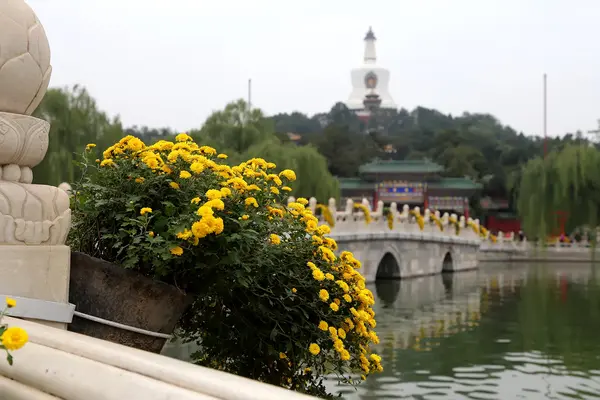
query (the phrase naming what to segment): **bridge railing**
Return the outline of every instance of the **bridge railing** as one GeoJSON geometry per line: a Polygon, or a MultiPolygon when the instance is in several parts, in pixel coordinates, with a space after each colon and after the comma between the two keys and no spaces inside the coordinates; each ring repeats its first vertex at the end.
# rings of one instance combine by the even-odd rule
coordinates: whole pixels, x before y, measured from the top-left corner
{"type": "MultiPolygon", "coordinates": [[[[391,232],[402,232],[420,234],[434,238],[458,238],[476,241],[482,241],[491,237],[485,228],[481,226],[478,219],[467,218],[455,214],[432,212],[428,209],[422,211],[418,206],[412,209],[407,205],[402,205],[400,209],[396,203],[392,203],[388,209],[384,209],[384,204],[380,200],[374,208],[365,198],[361,203],[355,203],[351,200],[347,201],[343,208],[337,206],[335,198],[330,199],[327,205],[318,204],[316,198],[310,198],[307,206],[318,216],[322,223],[330,224],[333,236],[391,232]]],[[[296,201],[294,197],[290,197],[287,203],[296,201]]]]}

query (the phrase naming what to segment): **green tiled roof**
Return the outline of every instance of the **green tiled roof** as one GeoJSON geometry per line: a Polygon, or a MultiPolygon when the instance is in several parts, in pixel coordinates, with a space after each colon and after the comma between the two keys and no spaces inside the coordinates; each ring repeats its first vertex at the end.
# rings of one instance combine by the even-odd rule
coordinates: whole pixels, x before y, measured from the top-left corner
{"type": "Polygon", "coordinates": [[[347,189],[345,190],[352,189],[370,189],[375,190],[375,184],[371,182],[364,181],[359,178],[338,178],[339,184],[340,189],[347,189]]]}
{"type": "Polygon", "coordinates": [[[444,169],[441,165],[427,160],[377,160],[360,166],[359,171],[361,173],[441,173],[444,169]]]}
{"type": "MultiPolygon", "coordinates": [[[[441,180],[427,183],[429,189],[445,189],[468,190],[475,190],[482,189],[482,185],[467,178],[442,178],[441,180]]],[[[354,189],[358,190],[363,189],[375,190],[376,184],[372,182],[368,182],[358,178],[338,178],[341,190],[350,190],[354,189]]]]}
{"type": "Polygon", "coordinates": [[[453,189],[482,189],[483,185],[475,182],[468,178],[461,178],[447,177],[437,181],[428,183],[428,188],[453,189]]]}

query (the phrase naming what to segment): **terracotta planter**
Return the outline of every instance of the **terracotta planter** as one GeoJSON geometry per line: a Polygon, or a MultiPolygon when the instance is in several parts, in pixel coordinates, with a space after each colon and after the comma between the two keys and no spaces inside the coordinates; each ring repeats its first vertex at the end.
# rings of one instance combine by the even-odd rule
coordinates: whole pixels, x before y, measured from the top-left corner
{"type": "Polygon", "coordinates": [[[191,303],[192,298],[173,286],[153,280],[130,270],[126,270],[119,266],[78,252],[71,252],[71,265],[69,299],[76,307],[72,323],[68,326],[68,330],[93,337],[152,352],[159,353],[168,338],[159,336],[172,334],[179,319],[191,303]],[[129,327],[140,330],[135,333],[129,327]],[[82,313],[88,316],[76,315],[82,313]]]}

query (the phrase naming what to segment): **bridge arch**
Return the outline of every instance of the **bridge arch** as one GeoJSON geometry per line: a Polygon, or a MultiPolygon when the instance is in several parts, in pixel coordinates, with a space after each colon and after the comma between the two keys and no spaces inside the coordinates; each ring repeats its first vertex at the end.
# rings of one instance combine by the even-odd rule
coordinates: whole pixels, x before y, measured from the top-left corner
{"type": "Polygon", "coordinates": [[[452,254],[452,250],[448,249],[444,254],[442,261],[442,272],[453,272],[455,269],[454,262],[455,262],[454,258],[452,254]]]}
{"type": "Polygon", "coordinates": [[[397,279],[401,278],[401,265],[399,261],[399,257],[392,252],[394,251],[385,251],[383,255],[377,264],[376,280],[393,279],[397,279]]]}

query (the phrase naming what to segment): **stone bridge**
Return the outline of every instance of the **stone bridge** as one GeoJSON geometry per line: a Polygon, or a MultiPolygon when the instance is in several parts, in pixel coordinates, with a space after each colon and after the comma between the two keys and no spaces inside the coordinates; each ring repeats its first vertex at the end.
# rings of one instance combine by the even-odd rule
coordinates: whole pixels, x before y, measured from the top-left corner
{"type": "Polygon", "coordinates": [[[331,235],[338,243],[339,249],[353,252],[356,258],[362,262],[362,272],[369,283],[381,279],[396,279],[437,274],[444,272],[453,272],[473,269],[477,268],[478,254],[480,241],[476,239],[427,234],[417,234],[409,232],[392,232],[374,233],[336,233],[331,235]]]}
{"type": "Polygon", "coordinates": [[[418,207],[411,210],[405,204],[400,212],[394,202],[385,212],[380,201],[374,212],[366,199],[359,206],[349,201],[343,211],[336,210],[335,200],[331,199],[327,207],[317,205],[315,199],[311,198],[308,205],[315,211],[320,210],[320,219],[332,226],[330,236],[336,240],[340,251],[347,250],[353,252],[356,258],[362,262],[363,268],[362,272],[369,283],[381,279],[397,279],[451,272],[469,270],[477,268],[479,250],[482,242],[488,239],[489,233],[483,234],[478,220],[467,219],[463,216],[433,213],[426,209],[423,215],[418,207]]]}

